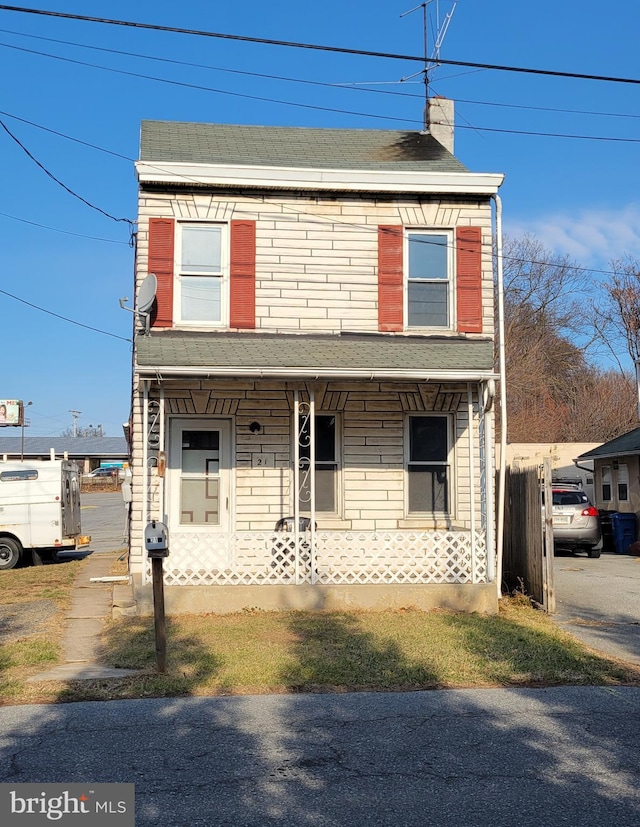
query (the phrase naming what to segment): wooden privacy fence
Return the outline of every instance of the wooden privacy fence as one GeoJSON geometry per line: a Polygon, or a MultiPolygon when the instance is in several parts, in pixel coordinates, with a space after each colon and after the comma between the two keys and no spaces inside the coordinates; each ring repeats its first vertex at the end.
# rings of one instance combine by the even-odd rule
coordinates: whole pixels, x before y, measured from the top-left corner
{"type": "MultiPolygon", "coordinates": [[[[548,612],[556,611],[553,583],[553,544],[550,513],[546,528],[550,541],[545,543],[545,524],[542,513],[541,486],[538,468],[516,469],[508,466],[506,473],[504,537],[503,558],[503,589],[507,592],[522,589],[548,612]],[[545,547],[550,548],[550,553],[546,554],[545,547]]],[[[549,461],[549,469],[545,468],[543,479],[547,501],[551,502],[551,470],[549,461]]]]}

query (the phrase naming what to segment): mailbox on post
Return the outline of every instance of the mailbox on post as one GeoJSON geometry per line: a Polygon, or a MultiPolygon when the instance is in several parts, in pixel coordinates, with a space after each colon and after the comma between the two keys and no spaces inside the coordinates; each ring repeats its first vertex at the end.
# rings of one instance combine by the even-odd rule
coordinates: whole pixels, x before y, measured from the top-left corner
{"type": "Polygon", "coordinates": [[[149,558],[162,558],[167,557],[169,553],[168,546],[168,534],[166,525],[158,521],[153,520],[145,529],[145,547],[149,558]]]}
{"type": "Polygon", "coordinates": [[[146,527],[144,533],[144,541],[146,550],[151,562],[154,605],[154,619],[156,643],[156,659],[158,672],[164,673],[166,669],[166,634],[163,579],[163,559],[169,555],[168,544],[168,533],[166,525],[153,519],[146,527]]]}

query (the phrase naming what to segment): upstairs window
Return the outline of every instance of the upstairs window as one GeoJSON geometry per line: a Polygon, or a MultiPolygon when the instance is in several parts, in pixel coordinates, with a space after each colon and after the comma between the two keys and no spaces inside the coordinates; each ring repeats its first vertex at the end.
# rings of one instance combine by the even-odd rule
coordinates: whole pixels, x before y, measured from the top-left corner
{"type": "Polygon", "coordinates": [[[176,299],[176,318],[183,323],[202,324],[224,324],[226,319],[228,302],[226,295],[227,278],[225,249],[228,242],[226,228],[221,225],[205,224],[180,224],[178,236],[178,265],[176,299]]]}
{"type": "Polygon", "coordinates": [[[409,232],[407,236],[408,251],[407,290],[407,327],[434,327],[449,328],[451,323],[451,286],[452,282],[450,249],[452,242],[450,235],[445,233],[423,232],[409,232]]]}
{"type": "Polygon", "coordinates": [[[255,329],[256,249],[256,222],[252,220],[232,220],[228,223],[183,222],[170,218],[150,217],[148,229],[148,272],[157,275],[157,294],[151,322],[153,328],[171,328],[180,324],[255,329]]]}
{"type": "Polygon", "coordinates": [[[489,329],[483,318],[483,230],[477,226],[460,226],[452,230],[407,230],[400,225],[379,225],[378,230],[378,329],[382,332],[422,331],[430,329],[455,330],[461,333],[481,333],[489,329]]]}

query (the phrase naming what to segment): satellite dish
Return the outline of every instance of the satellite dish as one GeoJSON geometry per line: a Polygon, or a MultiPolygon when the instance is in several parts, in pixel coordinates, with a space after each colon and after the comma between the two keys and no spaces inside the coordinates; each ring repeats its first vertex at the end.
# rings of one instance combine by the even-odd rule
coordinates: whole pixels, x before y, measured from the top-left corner
{"type": "Polygon", "coordinates": [[[141,314],[146,314],[150,311],[156,297],[157,287],[157,279],[155,274],[150,273],[144,279],[138,291],[137,302],[137,312],[141,314]]]}
{"type": "Polygon", "coordinates": [[[145,327],[145,334],[148,335],[150,331],[150,321],[151,309],[156,298],[157,286],[157,279],[155,274],[149,273],[145,278],[139,288],[137,298],[137,308],[133,309],[125,306],[129,298],[120,298],[119,301],[121,308],[135,314],[139,319],[143,320],[145,327]]]}

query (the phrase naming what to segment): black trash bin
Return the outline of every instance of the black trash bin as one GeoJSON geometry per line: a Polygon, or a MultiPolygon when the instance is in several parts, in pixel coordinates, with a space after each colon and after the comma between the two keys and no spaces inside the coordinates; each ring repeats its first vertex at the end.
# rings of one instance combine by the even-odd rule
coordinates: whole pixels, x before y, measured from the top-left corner
{"type": "Polygon", "coordinates": [[[602,549],[604,552],[615,553],[612,516],[618,513],[614,510],[599,509],[599,514],[602,538],[602,549]]]}
{"type": "Polygon", "coordinates": [[[619,512],[612,515],[612,523],[615,552],[619,554],[627,554],[629,546],[636,541],[637,537],[636,532],[636,517],[635,513],[623,513],[619,512]]]}

